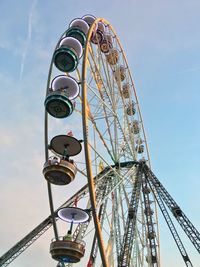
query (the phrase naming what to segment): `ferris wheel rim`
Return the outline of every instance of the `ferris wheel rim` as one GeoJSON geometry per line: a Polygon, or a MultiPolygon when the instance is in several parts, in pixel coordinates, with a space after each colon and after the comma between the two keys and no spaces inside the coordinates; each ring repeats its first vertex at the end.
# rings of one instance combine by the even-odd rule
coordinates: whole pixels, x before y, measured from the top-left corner
{"type": "Polygon", "coordinates": [[[88,144],[87,133],[88,129],[87,122],[88,124],[87,95],[86,80],[87,70],[87,66],[88,62],[87,61],[90,45],[90,40],[92,35],[92,31],[95,29],[96,25],[98,22],[102,22],[109,26],[109,27],[115,35],[115,36],[120,47],[122,53],[125,60],[129,75],[131,78],[131,82],[133,86],[134,90],[134,93],[138,109],[141,124],[146,148],[149,165],[150,165],[150,157],[147,144],[147,140],[144,128],[142,117],[136,92],[134,85],[133,79],[131,75],[130,69],[129,69],[127,60],[119,40],[116,33],[113,28],[108,21],[103,18],[97,18],[91,26],[87,36],[87,40],[83,57],[82,76],[81,80],[82,82],[82,115],[83,131],[84,143],[85,153],[85,157],[87,169],[88,184],[90,196],[91,205],[92,209],[94,222],[100,249],[101,256],[104,261],[105,266],[107,266],[104,246],[102,240],[102,236],[101,232],[98,218],[96,214],[96,210],[95,195],[94,185],[92,179],[92,172],[90,164],[90,149],[88,144]]]}

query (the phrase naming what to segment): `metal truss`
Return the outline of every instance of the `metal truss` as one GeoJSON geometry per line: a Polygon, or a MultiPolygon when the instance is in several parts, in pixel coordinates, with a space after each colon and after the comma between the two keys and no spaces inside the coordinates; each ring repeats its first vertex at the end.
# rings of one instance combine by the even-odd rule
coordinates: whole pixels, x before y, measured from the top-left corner
{"type": "Polygon", "coordinates": [[[181,254],[184,261],[186,265],[186,266],[191,267],[193,266],[191,262],[184,246],[178,234],[174,225],[166,208],[163,202],[163,201],[157,193],[157,192],[152,190],[154,190],[151,179],[150,180],[147,176],[146,178],[147,180],[151,189],[154,193],[156,200],[163,215],[171,233],[181,254]]]}
{"type": "MultiPolygon", "coordinates": [[[[100,201],[102,201],[105,197],[111,191],[112,185],[112,179],[113,173],[111,173],[106,176],[106,179],[103,180],[97,190],[96,195],[96,199],[100,201]]],[[[95,233],[93,240],[90,256],[90,261],[91,259],[93,266],[94,264],[97,256],[98,248],[98,244],[96,235],[95,233]]],[[[100,205],[98,216],[100,222],[101,228],[102,228],[105,217],[107,204],[108,198],[106,198],[104,202],[100,205]]]]}
{"type": "MultiPolygon", "coordinates": [[[[23,252],[31,245],[42,235],[52,226],[52,216],[49,216],[41,223],[34,229],[15,245],[0,258],[0,265],[1,267],[5,267],[8,265],[23,252]]],[[[88,192],[88,188],[87,184],[86,184],[67,201],[54,212],[56,216],[58,209],[70,206],[74,204],[77,198],[80,199],[85,196],[88,192]]],[[[107,167],[93,179],[97,181],[107,175],[111,170],[111,168],[107,167]]],[[[59,219],[55,216],[57,220],[59,219]]]]}
{"type": "Polygon", "coordinates": [[[197,250],[200,254],[200,234],[178,205],[161,183],[146,164],[145,164],[143,169],[145,174],[149,179],[148,178],[149,182],[151,179],[151,182],[157,193],[162,199],[168,207],[182,228],[183,230],[197,250]]]}
{"type": "MultiPolygon", "coordinates": [[[[0,257],[0,266],[2,267],[6,267],[22,253],[31,245],[42,235],[52,226],[52,216],[49,216],[41,223],[36,227],[28,234],[21,240],[16,244],[13,247],[0,257]]],[[[58,220],[58,217],[56,216],[57,212],[60,208],[67,207],[73,205],[76,201],[78,198],[79,200],[82,198],[88,193],[88,185],[86,184],[68,200],[55,211],[54,215],[56,220],[58,220]]],[[[105,177],[120,167],[119,166],[118,162],[117,164],[105,167],[106,168],[102,171],[96,176],[94,178],[95,183],[98,183],[102,178],[102,182],[103,181],[105,177]]],[[[132,161],[128,162],[124,162],[120,164],[121,169],[122,168],[131,168],[133,165],[138,164],[136,161],[132,161]]],[[[86,231],[87,227],[85,224],[85,230],[82,230],[82,235],[86,231]]],[[[102,194],[99,194],[100,199],[101,199],[100,195],[102,194]]],[[[77,230],[76,235],[78,232],[77,230]]],[[[73,237],[76,238],[76,236],[73,237]]]]}
{"type": "Polygon", "coordinates": [[[121,248],[120,255],[118,259],[118,267],[128,267],[130,266],[132,250],[133,242],[136,231],[136,222],[138,206],[142,182],[142,172],[140,166],[138,168],[136,177],[130,201],[129,206],[128,214],[126,222],[125,230],[124,234],[121,248]]]}
{"type": "MultiPolygon", "coordinates": [[[[107,167],[94,178],[96,186],[96,200],[99,207],[98,217],[103,224],[104,217],[106,213],[106,204],[108,199],[108,195],[112,194],[112,202],[115,207],[113,214],[113,219],[115,230],[115,238],[118,267],[130,267],[132,251],[136,230],[136,222],[138,206],[141,190],[143,190],[144,206],[147,228],[147,234],[150,234],[151,229],[153,233],[153,223],[150,205],[150,200],[148,194],[144,192],[149,186],[154,195],[156,200],[174,239],[186,266],[191,267],[193,266],[191,262],[184,246],[170,217],[166,207],[167,206],[186,234],[199,253],[200,251],[200,234],[158,179],[146,164],[145,162],[139,163],[135,161],[129,161],[107,167]],[[119,168],[126,168],[131,169],[133,165],[137,166],[137,172],[128,207],[128,211],[123,238],[121,242],[120,226],[117,220],[117,193],[120,194],[116,189],[119,182],[116,178],[118,177],[117,173],[119,168]]],[[[8,265],[32,244],[52,226],[52,216],[49,216],[26,236],[0,258],[0,266],[4,267],[8,265]]],[[[86,184],[59,208],[74,205],[77,199],[83,198],[88,192],[88,185],[86,184]]],[[[154,238],[149,239],[148,247],[150,252],[150,257],[151,261],[150,266],[156,267],[157,261],[153,262],[152,259],[157,259],[156,242],[155,236],[151,236],[154,238]]],[[[91,220],[91,216],[89,220],[86,224],[78,226],[74,232],[73,239],[79,238],[79,237],[83,238],[91,220]]],[[[98,246],[95,236],[91,252],[91,257],[95,260],[97,254],[98,246]]],[[[57,221],[58,219],[57,215],[58,208],[54,214],[57,221]]]]}
{"type": "MultiPolygon", "coordinates": [[[[115,239],[116,249],[117,259],[118,259],[120,255],[121,243],[121,234],[120,223],[118,211],[118,195],[119,193],[116,188],[113,193],[113,200],[114,204],[113,202],[114,210],[113,208],[114,212],[114,219],[115,235],[115,239]]],[[[117,182],[118,177],[115,177],[117,178],[113,180],[114,186],[115,186],[118,181],[117,182]]]]}
{"type": "Polygon", "coordinates": [[[154,229],[153,215],[153,211],[151,208],[151,201],[149,197],[149,193],[148,188],[147,179],[144,178],[142,181],[142,188],[144,203],[144,211],[146,219],[147,236],[148,244],[148,250],[147,261],[150,265],[154,267],[158,267],[159,266],[157,249],[156,238],[156,233],[154,229]]]}

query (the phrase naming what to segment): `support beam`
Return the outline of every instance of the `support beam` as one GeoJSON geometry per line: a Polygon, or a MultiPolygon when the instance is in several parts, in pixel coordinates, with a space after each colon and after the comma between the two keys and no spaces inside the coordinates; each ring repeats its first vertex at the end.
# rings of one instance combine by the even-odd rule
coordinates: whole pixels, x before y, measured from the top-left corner
{"type": "Polygon", "coordinates": [[[142,181],[142,172],[140,166],[138,168],[136,177],[131,197],[129,205],[129,208],[126,223],[125,230],[122,243],[120,254],[118,261],[118,267],[129,267],[131,258],[132,252],[133,241],[135,236],[136,230],[136,222],[139,199],[141,189],[142,181]]]}
{"type": "Polygon", "coordinates": [[[175,201],[167,191],[158,179],[146,164],[144,164],[143,167],[144,172],[147,179],[154,193],[160,208],[163,213],[164,216],[175,240],[177,244],[183,258],[186,264],[189,264],[186,266],[192,266],[192,265],[179,237],[173,224],[165,208],[164,203],[168,206],[169,209],[184,231],[192,243],[199,253],[200,253],[200,234],[194,226],[186,216],[178,205],[175,201]]]}

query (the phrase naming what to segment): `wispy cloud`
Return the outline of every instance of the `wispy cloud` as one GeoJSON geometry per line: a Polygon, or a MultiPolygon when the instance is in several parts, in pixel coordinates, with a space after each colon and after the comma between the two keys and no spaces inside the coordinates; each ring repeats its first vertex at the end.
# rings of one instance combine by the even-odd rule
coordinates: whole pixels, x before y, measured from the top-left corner
{"type": "Polygon", "coordinates": [[[26,40],[25,45],[25,46],[22,56],[20,72],[20,82],[21,80],[23,75],[25,62],[27,55],[30,44],[31,43],[32,31],[33,17],[35,8],[37,1],[38,0],[34,0],[32,3],[29,14],[28,21],[28,31],[26,40]]]}

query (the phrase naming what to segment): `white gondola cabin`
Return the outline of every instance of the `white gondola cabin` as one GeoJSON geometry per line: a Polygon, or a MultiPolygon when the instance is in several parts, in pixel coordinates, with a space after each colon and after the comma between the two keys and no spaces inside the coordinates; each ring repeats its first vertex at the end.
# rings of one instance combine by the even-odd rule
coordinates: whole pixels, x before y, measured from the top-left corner
{"type": "Polygon", "coordinates": [[[45,102],[45,107],[47,112],[52,116],[58,118],[65,118],[69,116],[73,113],[75,103],[74,100],[79,94],[80,89],[78,84],[76,80],[73,78],[69,76],[63,75],[59,75],[54,78],[52,82],[51,87],[46,97],[45,102]]]}
{"type": "Polygon", "coordinates": [[[83,49],[81,43],[76,39],[72,37],[65,37],[60,41],[58,49],[55,50],[53,57],[54,63],[55,65],[60,71],[65,72],[71,72],[73,71],[77,68],[78,64],[83,52],[83,49]]]}

